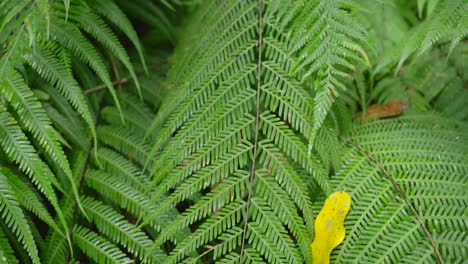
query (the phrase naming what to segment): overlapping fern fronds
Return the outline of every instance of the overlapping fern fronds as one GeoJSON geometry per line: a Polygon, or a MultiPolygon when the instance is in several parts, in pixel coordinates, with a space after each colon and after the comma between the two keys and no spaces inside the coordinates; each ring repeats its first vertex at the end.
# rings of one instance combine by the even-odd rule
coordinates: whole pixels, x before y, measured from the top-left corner
{"type": "Polygon", "coordinates": [[[453,1],[429,1],[437,3],[433,4],[428,3],[427,11],[428,15],[427,19],[417,26],[413,28],[409,39],[405,42],[398,65],[398,69],[410,55],[414,52],[421,54],[427,51],[435,44],[439,42],[450,42],[450,50],[453,50],[468,34],[468,4],[466,1],[458,0],[453,1]]]}
{"type": "MultiPolygon", "coordinates": [[[[155,80],[161,80],[160,74],[153,77],[142,78],[141,91],[152,104],[145,104],[138,99],[138,89],[134,86],[127,84],[124,91],[116,92],[123,109],[125,124],[121,120],[119,112],[116,106],[107,106],[103,108],[103,94],[96,95],[95,99],[99,101],[96,111],[97,121],[97,134],[100,139],[97,151],[93,151],[92,136],[89,132],[77,135],[79,140],[85,142],[82,147],[73,152],[70,158],[74,179],[77,184],[81,184],[80,195],[83,211],[78,210],[76,201],[70,197],[64,197],[61,204],[65,211],[73,250],[71,251],[67,242],[67,236],[53,229],[49,231],[45,240],[45,247],[54,249],[42,252],[41,259],[43,263],[71,263],[75,260],[93,261],[99,263],[134,263],[135,258],[142,263],[159,263],[165,254],[161,251],[155,253],[150,250],[153,242],[153,237],[157,230],[150,228],[140,228],[135,223],[138,218],[144,216],[145,209],[150,205],[148,195],[142,194],[149,183],[149,178],[142,172],[142,168],[146,161],[149,153],[149,148],[143,138],[146,127],[141,127],[131,121],[139,121],[150,122],[154,108],[158,106],[158,98],[145,92],[149,90],[154,91],[155,80]],[[144,114],[139,116],[139,120],[134,120],[137,115],[128,115],[137,110],[144,114]]],[[[83,126],[83,121],[76,115],[65,117],[64,112],[56,108],[61,105],[52,103],[50,107],[61,114],[55,114],[64,119],[70,118],[67,123],[83,126]]],[[[56,99],[63,103],[64,98],[60,97],[56,99]]],[[[153,57],[149,57],[151,68],[153,57]]],[[[157,55],[158,63],[162,60],[157,55]]],[[[172,214],[179,214],[173,209],[172,214]]],[[[71,190],[69,185],[66,191],[71,190]]],[[[139,69],[144,70],[143,65],[139,69]]]]}
{"type": "Polygon", "coordinates": [[[388,263],[457,263],[466,260],[467,155],[466,96],[466,23],[462,19],[465,2],[456,0],[441,8],[438,0],[351,1],[215,0],[57,1],[5,0],[0,3],[0,201],[0,262],[24,263],[312,263],[310,245],[314,236],[314,219],[328,194],[345,189],[351,195],[352,207],[345,222],[346,236],[343,244],[333,251],[331,262],[388,263]],[[364,121],[355,117],[373,104],[382,104],[395,99],[407,102],[410,110],[388,120],[364,121]],[[174,17],[191,13],[181,29],[176,27],[165,14],[170,9],[174,17]],[[135,68],[126,52],[130,48],[142,63],[135,68]],[[155,50],[177,43],[172,56],[155,50]],[[137,36],[131,23],[145,23],[137,36]],[[401,42],[409,36],[412,40],[404,50],[401,42]],[[145,39],[145,55],[139,38],[147,32],[145,39]],[[200,2],[194,9],[178,6],[200,2]]]}
{"type": "MultiPolygon", "coordinates": [[[[295,33],[305,35],[309,32],[328,30],[326,20],[337,29],[342,22],[348,30],[353,25],[352,14],[342,2],[311,2],[309,7],[289,5],[284,2],[223,2],[207,1],[191,19],[187,31],[192,33],[181,40],[168,81],[175,90],[163,104],[147,134],[147,138],[155,137],[151,154],[156,163],[145,165],[150,173],[151,183],[145,192],[152,195],[151,204],[157,203],[156,207],[148,206],[140,224],[155,228],[161,232],[156,235],[152,251],[168,249],[169,255],[163,263],[195,263],[199,261],[246,262],[256,258],[268,263],[299,263],[310,261],[310,246],[315,209],[310,198],[310,192],[320,196],[343,186],[329,185],[328,173],[348,164],[352,155],[339,158],[330,157],[342,153],[337,133],[318,130],[331,106],[308,87],[308,74],[319,83],[316,87],[338,87],[348,82],[341,77],[352,76],[344,74],[350,68],[361,74],[352,64],[362,60],[363,52],[358,44],[364,33],[359,29],[329,37],[332,44],[322,43],[327,33],[322,38],[288,41],[295,33]],[[316,135],[337,147],[337,153],[327,155],[324,145],[318,143],[317,152],[308,153],[306,143],[316,135]],[[182,213],[169,223],[166,216],[174,206],[182,213]],[[319,74],[321,67],[328,67],[328,79],[319,74]],[[334,11],[341,20],[332,23],[328,20],[334,11]],[[189,228],[193,234],[178,239],[189,228]],[[302,8],[311,12],[301,13],[302,8]],[[310,18],[310,25],[303,21],[310,18]]],[[[424,237],[423,229],[415,224],[413,228],[428,249],[428,258],[435,258],[428,239],[424,237]]],[[[399,259],[401,248],[395,248],[395,254],[390,250],[390,258],[399,259]]],[[[376,98],[361,101],[363,106],[371,104],[376,98]]],[[[361,85],[363,94],[367,93],[367,86],[363,79],[361,85]]],[[[460,171],[464,168],[461,160],[455,167],[460,171]]],[[[453,234],[450,226],[442,229],[453,234]]],[[[395,191],[388,187],[388,192],[395,196],[395,191]]],[[[434,215],[434,219],[442,219],[442,215],[434,215]]],[[[458,175],[453,181],[462,180],[458,175]]],[[[411,242],[401,241],[406,246],[411,242]]],[[[324,93],[329,99],[332,94],[324,93]]],[[[411,212],[405,211],[409,218],[411,212]]]]}
{"type": "Polygon", "coordinates": [[[359,48],[354,39],[360,38],[360,33],[344,34],[341,23],[348,24],[347,15],[338,2],[328,5],[313,0],[302,14],[293,13],[296,8],[281,1],[265,4],[254,1],[227,1],[220,4],[216,1],[210,1],[200,7],[189,23],[188,31],[192,33],[180,41],[181,45],[174,56],[174,65],[167,82],[177,89],[162,106],[147,135],[157,134],[152,152],[157,162],[148,166],[152,180],[147,192],[152,195],[151,203],[159,201],[155,208],[146,208],[150,216],[142,219],[142,225],[148,225],[161,230],[153,245],[152,250],[164,248],[169,243],[176,244],[165,263],[194,262],[210,258],[222,259],[234,251],[245,261],[250,257],[243,252],[262,257],[272,263],[301,263],[309,260],[313,225],[312,205],[305,180],[312,179],[321,190],[328,194],[327,172],[315,152],[309,153],[305,144],[323,120],[310,124],[318,109],[326,115],[327,107],[319,106],[323,99],[314,99],[314,93],[298,72],[316,76],[318,71],[326,73],[328,85],[324,94],[337,85],[342,66],[353,67],[345,58],[358,59],[351,51],[359,48]],[[315,21],[324,28],[330,19],[335,19],[331,24],[341,32],[330,36],[334,30],[330,28],[323,36],[330,37],[328,44],[313,38],[315,28],[310,29],[315,21]],[[191,204],[169,227],[164,217],[170,208],[185,203],[191,204]],[[293,35],[295,31],[307,31],[310,35],[300,40],[288,42],[288,36],[293,35]],[[184,229],[189,227],[194,233],[182,240],[175,239],[184,229]],[[316,11],[311,22],[304,15],[312,9],[316,11]],[[203,248],[220,239],[224,242],[208,249],[203,248]],[[297,45],[292,51],[296,55],[291,57],[291,45],[297,45]],[[282,7],[291,11],[282,14],[282,7]],[[308,52],[315,58],[308,61],[308,52]],[[324,9],[327,13],[325,18],[321,16],[324,9]]]}
{"type": "MultiPolygon", "coordinates": [[[[46,205],[39,203],[31,205],[33,198],[27,199],[10,192],[8,201],[19,201],[22,206],[36,215],[53,229],[67,237],[68,227],[63,210],[59,204],[59,199],[66,186],[71,186],[69,193],[74,195],[78,202],[78,189],[75,184],[69,162],[62,146],[67,143],[59,132],[64,124],[53,126],[55,113],[49,113],[37,97],[47,98],[61,96],[73,107],[70,111],[77,112],[84,119],[96,143],[96,133],[92,113],[75,74],[80,75],[79,70],[85,65],[90,68],[107,87],[114,98],[114,101],[120,112],[120,105],[112,84],[109,67],[105,64],[99,48],[103,47],[109,50],[109,54],[124,64],[138,87],[138,81],[126,51],[108,24],[112,24],[126,35],[137,48],[143,59],[141,45],[132,25],[116,4],[108,1],[19,1],[5,0],[0,2],[0,113],[1,117],[0,148],[2,155],[0,166],[4,175],[24,173],[52,206],[60,221],[60,229],[51,219],[46,205]]],[[[32,237],[28,233],[20,210],[14,215],[2,210],[8,227],[20,225],[15,234],[21,242],[34,263],[39,263],[37,248],[32,237]]],[[[72,132],[79,133],[84,127],[80,127],[72,132]]],[[[21,185],[23,190],[29,185],[21,185]]],[[[77,204],[83,210],[81,203],[77,204]]]]}

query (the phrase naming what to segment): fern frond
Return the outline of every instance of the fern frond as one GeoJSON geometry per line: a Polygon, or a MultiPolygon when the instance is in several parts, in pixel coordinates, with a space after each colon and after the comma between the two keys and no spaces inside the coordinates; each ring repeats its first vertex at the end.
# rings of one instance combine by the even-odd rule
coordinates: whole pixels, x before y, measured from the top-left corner
{"type": "Polygon", "coordinates": [[[85,38],[77,27],[69,23],[65,23],[58,19],[53,21],[51,29],[53,34],[53,39],[78,56],[96,72],[97,76],[105,83],[114,99],[116,105],[120,112],[121,112],[120,104],[108,72],[102,60],[94,46],[85,38]]]}
{"type": "MultiPolygon", "coordinates": [[[[259,7],[256,2],[229,1],[222,4],[211,1],[201,6],[190,21],[188,30],[195,33],[181,40],[182,46],[174,56],[175,63],[169,74],[169,82],[178,88],[161,106],[146,135],[148,140],[155,138],[150,155],[156,162],[148,161],[144,166],[150,168],[151,185],[146,189],[146,193],[151,194],[150,205],[158,201],[157,207],[149,207],[145,210],[150,213],[141,219],[143,225],[154,225],[162,231],[156,237],[153,248],[161,248],[168,242],[178,243],[167,259],[168,263],[183,261],[190,263],[213,256],[216,261],[225,254],[234,257],[234,250],[244,259],[243,250],[256,249],[260,256],[270,261],[298,263],[309,260],[313,211],[307,188],[304,182],[305,177],[317,183],[321,191],[329,192],[327,172],[314,152],[309,153],[304,145],[310,135],[314,104],[312,94],[290,70],[294,62],[285,50],[286,44],[281,34],[290,34],[290,28],[280,28],[270,21],[275,20],[276,10],[269,10],[271,2],[259,7]],[[236,198],[247,202],[246,214],[231,229],[225,228],[223,232],[199,228],[209,221],[206,214],[229,206],[236,198]],[[224,194],[223,198],[211,197],[219,188],[237,179],[238,171],[243,171],[250,180],[246,187],[248,195],[224,194]],[[267,224],[258,214],[251,214],[260,210],[269,216],[273,212],[278,216],[270,228],[282,233],[272,239],[256,226],[255,220],[267,224]],[[174,238],[188,227],[194,234],[211,232],[218,235],[198,241],[195,247],[187,237],[180,241],[174,238]],[[183,211],[167,229],[165,214],[169,208],[192,201],[196,204],[183,211]],[[240,249],[231,245],[240,238],[228,232],[245,225],[247,230],[242,229],[240,249]],[[271,178],[266,187],[249,189],[250,184],[259,184],[258,177],[271,178]],[[214,247],[206,250],[197,257],[191,257],[183,248],[194,253],[213,243],[214,247]],[[266,202],[259,209],[251,204],[253,199],[266,202]],[[280,253],[284,248],[294,252],[291,256],[280,253]],[[264,25],[259,28],[259,16],[263,16],[264,25]],[[218,241],[226,235],[226,245],[218,241]],[[268,173],[255,170],[265,168],[268,173]],[[213,205],[212,199],[221,199],[213,205]],[[301,218],[304,213],[306,221],[301,218]]],[[[215,228],[214,223],[208,227],[215,228]]]]}
{"type": "Polygon", "coordinates": [[[137,34],[131,23],[127,17],[118,6],[116,3],[102,0],[100,0],[95,2],[96,11],[101,14],[120,29],[128,38],[132,43],[137,50],[139,56],[144,69],[147,74],[148,70],[145,61],[143,48],[141,44],[137,34]]]}
{"type": "MultiPolygon", "coordinates": [[[[427,261],[435,261],[436,252],[429,242],[433,239],[445,261],[453,262],[456,257],[443,251],[443,240],[437,240],[447,232],[455,236],[462,236],[466,231],[466,227],[459,224],[467,220],[464,208],[467,200],[465,189],[467,184],[465,175],[467,169],[465,136],[459,131],[453,130],[453,125],[449,126],[436,122],[422,122],[411,116],[405,119],[382,121],[360,126],[351,132],[350,138],[370,154],[365,154],[353,146],[346,155],[343,167],[332,179],[334,190],[346,189],[353,199],[353,208],[346,223],[347,235],[343,245],[337,251],[333,258],[338,263],[354,260],[364,263],[376,263],[388,259],[395,263],[421,253],[427,261]],[[384,167],[396,181],[426,223],[433,237],[429,238],[423,231],[424,228],[396,191],[389,179],[385,178],[380,166],[384,167]],[[371,160],[368,155],[372,156],[379,164],[371,160]],[[437,144],[431,142],[447,142],[437,144]]],[[[452,250],[467,250],[456,246],[452,250]]]]}
{"type": "Polygon", "coordinates": [[[141,170],[130,161],[120,154],[110,149],[104,148],[99,148],[97,154],[97,158],[102,169],[120,178],[122,182],[124,182],[137,189],[144,190],[148,183],[146,177],[147,176],[142,175],[141,170]]]}
{"type": "Polygon", "coordinates": [[[49,118],[31,91],[25,84],[21,77],[16,71],[11,71],[6,79],[4,83],[0,85],[0,91],[2,91],[7,99],[16,111],[22,124],[33,136],[48,155],[57,163],[58,167],[64,171],[68,179],[71,184],[74,195],[78,198],[78,194],[67,159],[58,141],[58,136],[56,131],[51,126],[49,118]]]}
{"type": "Polygon", "coordinates": [[[67,238],[58,232],[49,232],[45,240],[47,247],[50,250],[45,250],[41,255],[41,259],[43,263],[52,264],[56,263],[58,260],[64,262],[66,258],[67,251],[69,248],[67,242],[67,238]]]}
{"type": "Polygon", "coordinates": [[[144,135],[146,132],[147,124],[151,123],[152,117],[153,119],[153,114],[151,110],[137,98],[130,93],[120,92],[120,96],[119,100],[122,104],[125,110],[122,114],[114,107],[106,107],[103,111],[103,118],[109,123],[116,126],[122,126],[122,116],[126,128],[131,128],[133,132],[138,132],[138,134],[144,135]]]}
{"type": "Polygon", "coordinates": [[[7,178],[10,184],[12,190],[16,193],[22,194],[18,196],[17,199],[21,206],[33,213],[40,219],[46,223],[50,227],[58,232],[62,232],[56,224],[53,219],[46,207],[44,205],[42,200],[32,187],[27,185],[18,175],[16,175],[11,171],[6,168],[2,168],[1,172],[2,171],[7,178]]]}
{"type": "Polygon", "coordinates": [[[245,210],[246,204],[243,200],[238,200],[232,203],[231,203],[213,215],[195,232],[191,235],[190,239],[186,240],[176,246],[171,256],[169,256],[165,263],[176,263],[193,252],[199,247],[213,240],[229,228],[236,226],[239,222],[241,220],[242,214],[245,210]]]}
{"type": "Polygon", "coordinates": [[[426,16],[429,17],[431,16],[437,5],[440,0],[417,0],[418,15],[419,17],[423,17],[423,13],[425,9],[426,12],[426,16]]]}
{"type": "Polygon", "coordinates": [[[330,192],[346,190],[352,197],[352,206],[345,221],[346,237],[332,252],[330,263],[401,263],[464,262],[467,254],[467,151],[466,56],[466,0],[440,1],[311,0],[307,1],[257,0],[161,0],[71,0],[58,1],[0,0],[0,218],[0,262],[87,263],[314,263],[310,246],[314,236],[314,220],[330,192]],[[386,111],[384,104],[392,100],[406,102],[409,108],[383,120],[362,120],[359,115],[373,109],[386,111]],[[133,66],[129,54],[142,62],[133,66]],[[399,72],[391,74],[396,63],[399,72]],[[370,68],[371,59],[378,67],[370,68]],[[149,75],[138,79],[140,72],[149,75]]]}
{"type": "MultiPolygon", "coordinates": [[[[275,144],[280,147],[283,152],[293,160],[304,167],[307,171],[311,173],[314,178],[323,190],[328,193],[329,191],[327,180],[324,176],[326,174],[320,160],[319,159],[313,160],[313,156],[308,155],[304,143],[284,124],[286,123],[268,111],[261,114],[260,117],[260,126],[267,138],[272,139],[275,144]]],[[[276,150],[272,152],[279,152],[276,150]]]]}
{"type": "Polygon", "coordinates": [[[304,262],[296,247],[294,242],[288,234],[287,230],[285,229],[280,220],[273,211],[263,198],[254,197],[251,201],[252,218],[255,223],[262,227],[265,231],[265,235],[271,239],[279,250],[283,252],[288,252],[288,255],[286,256],[288,263],[297,263],[304,262]]]}
{"type": "Polygon", "coordinates": [[[4,106],[0,104],[0,143],[3,147],[9,157],[18,164],[20,169],[30,176],[32,181],[47,198],[52,204],[54,208],[61,218],[62,225],[66,226],[61,210],[58,204],[58,200],[52,187],[52,183],[58,187],[58,184],[49,168],[37,155],[34,148],[27,139],[16,122],[7,111],[4,106]]]}
{"type": "MultiPolygon", "coordinates": [[[[175,192],[169,197],[159,204],[151,215],[145,219],[147,221],[151,220],[159,214],[176,204],[197,194],[197,192],[201,191],[210,185],[213,185],[219,182],[228,175],[235,172],[238,165],[243,165],[252,147],[251,145],[239,145],[224,155],[220,157],[218,161],[205,168],[200,169],[197,173],[178,186],[175,192]]],[[[151,202],[164,196],[165,192],[175,187],[184,179],[180,177],[168,178],[159,185],[154,194],[151,202]]],[[[187,173],[187,168],[181,171],[187,173]]]]}
{"type": "Polygon", "coordinates": [[[86,197],[83,201],[83,205],[85,209],[89,214],[91,219],[96,225],[99,231],[109,237],[115,242],[120,244],[126,248],[131,254],[135,254],[142,261],[152,263],[158,261],[153,256],[149,255],[149,248],[151,247],[152,241],[139,229],[135,226],[131,224],[121,215],[112,208],[90,197],[86,197]]]}
{"type": "Polygon", "coordinates": [[[134,160],[140,164],[140,165],[144,165],[148,160],[149,148],[147,144],[143,140],[143,138],[131,132],[120,127],[110,126],[100,126],[98,129],[98,135],[101,141],[105,144],[112,147],[117,150],[123,154],[127,155],[130,159],[134,160]]]}
{"type": "MultiPolygon", "coordinates": [[[[265,263],[263,259],[261,257],[255,250],[251,249],[246,249],[244,252],[242,263],[251,264],[256,263],[260,264],[265,263]]],[[[231,264],[239,263],[241,258],[239,254],[233,252],[228,255],[227,255],[221,260],[215,263],[233,263],[231,264]]]]}
{"type": "Polygon", "coordinates": [[[138,90],[141,98],[140,86],[132,64],[131,63],[127,53],[121,44],[118,40],[116,36],[103,20],[97,15],[88,8],[81,5],[73,6],[73,7],[70,13],[70,20],[73,20],[78,26],[91,35],[105,47],[111,51],[116,57],[126,68],[129,72],[138,90]]]}
{"type": "Polygon", "coordinates": [[[53,125],[57,130],[62,132],[67,140],[63,139],[62,142],[64,145],[70,147],[69,143],[71,143],[78,148],[83,149],[87,149],[86,132],[85,126],[81,127],[76,125],[80,122],[75,123],[76,119],[70,119],[64,114],[60,113],[58,109],[51,105],[47,103],[44,107],[53,125]]]}
{"type": "Polygon", "coordinates": [[[420,55],[429,49],[436,43],[447,38],[452,41],[450,51],[467,35],[468,31],[466,26],[467,19],[468,5],[465,1],[455,0],[444,3],[439,2],[431,15],[424,21],[421,24],[414,28],[412,34],[402,50],[401,56],[397,66],[397,71],[401,67],[408,57],[418,50],[420,55]]]}
{"type": "Polygon", "coordinates": [[[0,171],[0,189],[2,190],[0,194],[0,210],[3,220],[6,224],[15,234],[18,238],[18,240],[22,243],[33,263],[40,263],[38,251],[31,229],[21,209],[17,200],[16,195],[14,191],[11,187],[5,175],[0,171]]]}
{"type": "Polygon", "coordinates": [[[168,227],[164,229],[155,241],[153,247],[158,247],[167,240],[172,238],[185,226],[207,216],[208,213],[216,211],[220,209],[231,201],[237,197],[241,197],[244,195],[249,174],[243,170],[235,173],[230,177],[226,179],[218,185],[213,190],[194,205],[192,206],[168,227]]]}
{"type": "Polygon", "coordinates": [[[134,262],[126,256],[120,249],[109,242],[102,237],[90,230],[84,227],[78,226],[74,232],[74,237],[80,249],[87,255],[96,262],[101,263],[116,263],[129,264],[134,262]]]}
{"type": "Polygon", "coordinates": [[[310,143],[314,144],[316,135],[332,105],[339,93],[338,89],[347,90],[341,78],[345,77],[360,63],[370,66],[367,56],[361,46],[365,39],[365,31],[358,23],[350,11],[345,10],[346,1],[310,1],[304,6],[299,2],[292,5],[288,15],[298,12],[297,16],[293,18],[286,17],[286,21],[282,21],[282,17],[278,18],[279,23],[286,24],[288,19],[292,19],[293,27],[290,43],[291,51],[298,53],[298,58],[290,70],[300,74],[303,81],[313,75],[315,78],[313,87],[316,91],[312,130],[308,136],[310,143]]]}
{"type": "Polygon", "coordinates": [[[93,188],[103,196],[107,197],[123,208],[127,210],[131,213],[136,216],[140,216],[148,204],[148,198],[136,189],[128,185],[124,182],[122,182],[120,178],[109,174],[105,171],[89,169],[85,178],[86,184],[93,188]]]}
{"type": "Polygon", "coordinates": [[[83,94],[75,80],[71,74],[63,68],[60,62],[53,54],[53,53],[46,48],[38,45],[34,52],[26,54],[24,57],[27,62],[45,79],[58,88],[58,89],[63,95],[81,115],[87,124],[96,142],[96,134],[93,119],[89,110],[83,94]]]}
{"type": "Polygon", "coordinates": [[[0,261],[4,262],[5,263],[9,263],[18,264],[19,262],[15,256],[13,249],[8,240],[6,236],[3,232],[2,228],[0,228],[0,261]]]}
{"type": "Polygon", "coordinates": [[[244,231],[240,228],[238,227],[234,227],[232,228],[227,230],[221,235],[217,238],[222,241],[212,248],[213,254],[213,258],[218,258],[223,255],[235,249],[241,245],[242,241],[242,235],[244,231]]]}
{"type": "Polygon", "coordinates": [[[271,237],[267,235],[267,231],[265,227],[261,226],[258,222],[252,222],[248,224],[247,234],[248,242],[256,249],[258,253],[261,253],[264,258],[270,263],[288,263],[287,257],[284,251],[282,251],[271,237]]]}

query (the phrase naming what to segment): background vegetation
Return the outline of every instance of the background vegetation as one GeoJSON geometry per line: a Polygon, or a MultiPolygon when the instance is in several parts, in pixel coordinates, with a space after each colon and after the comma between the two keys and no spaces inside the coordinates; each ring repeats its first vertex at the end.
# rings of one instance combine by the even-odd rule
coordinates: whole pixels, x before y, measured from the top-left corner
{"type": "Polygon", "coordinates": [[[352,205],[345,222],[346,232],[345,242],[332,252],[331,263],[464,263],[468,257],[468,186],[467,63],[468,3],[464,0],[360,0],[301,1],[261,0],[198,1],[194,0],[0,0],[0,263],[312,263],[310,245],[314,236],[314,220],[329,193],[344,189],[351,195],[352,205]]]}

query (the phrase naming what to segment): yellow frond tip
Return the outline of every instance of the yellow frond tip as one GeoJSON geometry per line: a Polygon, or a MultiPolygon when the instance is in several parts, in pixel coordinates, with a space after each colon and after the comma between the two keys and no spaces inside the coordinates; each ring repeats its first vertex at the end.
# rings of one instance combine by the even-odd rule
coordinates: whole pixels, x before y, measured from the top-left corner
{"type": "Polygon", "coordinates": [[[326,200],[323,207],[316,219],[314,224],[315,232],[315,237],[313,243],[311,244],[312,256],[312,264],[328,264],[330,259],[330,255],[333,249],[339,245],[344,240],[345,234],[344,221],[351,205],[351,197],[347,192],[343,191],[333,192],[326,200]]]}

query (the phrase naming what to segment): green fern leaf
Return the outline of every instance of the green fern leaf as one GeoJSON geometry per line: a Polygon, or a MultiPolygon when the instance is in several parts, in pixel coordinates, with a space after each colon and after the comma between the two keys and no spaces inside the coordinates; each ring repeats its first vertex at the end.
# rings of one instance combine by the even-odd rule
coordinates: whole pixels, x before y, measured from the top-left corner
{"type": "Polygon", "coordinates": [[[126,256],[120,249],[109,242],[102,237],[90,230],[84,227],[78,226],[74,232],[74,237],[78,245],[83,252],[96,262],[101,263],[120,263],[124,264],[129,263],[129,264],[134,262],[126,256]]]}
{"type": "Polygon", "coordinates": [[[115,104],[121,113],[121,107],[111,80],[104,64],[96,49],[92,45],[82,34],[77,27],[69,23],[65,23],[60,20],[54,21],[51,26],[53,39],[71,51],[77,56],[78,56],[94,70],[101,80],[105,83],[114,99],[115,104]]]}
{"type": "Polygon", "coordinates": [[[61,67],[61,64],[55,56],[46,48],[38,45],[33,53],[25,54],[25,60],[42,76],[52,84],[57,87],[60,92],[67,98],[76,110],[80,113],[87,124],[94,138],[96,138],[96,134],[93,120],[89,111],[88,106],[83,95],[83,94],[75,80],[71,75],[71,74],[61,67]]]}
{"type": "Polygon", "coordinates": [[[2,91],[7,99],[17,112],[22,125],[32,134],[40,145],[52,158],[57,164],[66,174],[72,187],[75,197],[78,198],[78,194],[67,159],[58,141],[58,136],[56,131],[51,126],[48,116],[30,90],[24,83],[20,75],[13,70],[6,79],[3,85],[0,84],[0,91],[2,91]]]}
{"type": "Polygon", "coordinates": [[[21,178],[12,171],[11,171],[6,168],[2,168],[2,171],[7,178],[12,190],[16,193],[21,194],[17,197],[17,201],[26,209],[34,213],[37,217],[43,221],[53,229],[59,232],[63,232],[56,224],[47,209],[44,205],[42,200],[32,187],[27,185],[21,178]]]}
{"type": "MultiPolygon", "coordinates": [[[[347,90],[340,78],[349,76],[349,71],[354,69],[360,63],[370,66],[367,56],[361,46],[365,38],[365,31],[357,22],[349,11],[345,11],[346,1],[310,1],[303,7],[298,1],[295,5],[300,6],[300,11],[294,20],[294,29],[290,43],[293,52],[299,52],[299,58],[291,68],[295,73],[300,73],[303,80],[315,74],[314,87],[316,91],[313,126],[309,136],[310,144],[314,144],[317,133],[338,94],[338,89],[347,90]]],[[[299,8],[292,6],[292,10],[299,8]]]]}
{"type": "Polygon", "coordinates": [[[420,55],[432,47],[435,43],[447,38],[452,40],[451,50],[468,34],[467,25],[467,18],[466,14],[468,10],[468,5],[465,1],[459,0],[455,0],[444,3],[438,3],[432,15],[430,16],[423,22],[412,30],[410,37],[403,47],[400,59],[397,66],[397,72],[411,54],[419,50],[419,55],[420,55]]]}
{"type": "Polygon", "coordinates": [[[125,220],[123,216],[110,207],[89,197],[88,197],[83,200],[83,205],[85,209],[89,214],[91,219],[96,225],[99,231],[111,238],[113,241],[118,243],[125,247],[129,252],[139,257],[141,261],[152,263],[157,261],[153,256],[149,255],[149,249],[151,246],[151,240],[140,230],[125,220]]]}
{"type": "Polygon", "coordinates": [[[78,26],[98,40],[104,47],[108,48],[117,59],[122,62],[129,72],[139,92],[141,98],[141,92],[139,83],[136,74],[127,54],[125,50],[118,40],[115,35],[107,25],[99,16],[95,14],[89,9],[82,6],[74,6],[70,13],[70,20],[72,20],[78,24],[78,26]]]}
{"type": "MultiPolygon", "coordinates": [[[[310,261],[310,250],[313,210],[304,178],[312,178],[321,191],[329,192],[326,171],[314,152],[309,154],[304,144],[310,135],[314,104],[312,95],[295,75],[289,72],[294,62],[285,50],[284,41],[272,21],[277,13],[267,3],[263,12],[255,2],[229,1],[220,5],[213,0],[199,7],[188,28],[193,34],[180,41],[184,45],[174,56],[174,65],[168,76],[168,82],[178,88],[162,105],[146,135],[149,140],[151,133],[158,133],[145,166],[150,172],[151,183],[144,192],[151,195],[150,204],[158,203],[157,207],[147,206],[140,225],[147,225],[162,230],[156,237],[153,249],[163,248],[166,243],[178,243],[167,259],[168,263],[184,262],[193,263],[209,254],[216,260],[235,250],[241,252],[238,258],[247,259],[242,250],[255,249],[259,255],[271,262],[300,263],[305,260],[310,261]],[[216,222],[206,226],[208,213],[221,211],[236,200],[244,200],[247,204],[245,213],[235,227],[225,228],[223,232],[215,231],[216,222]],[[168,226],[167,211],[176,205],[194,200],[194,205],[185,210],[168,226]],[[189,227],[197,239],[194,245],[188,237],[179,242],[175,237],[189,227]],[[215,241],[223,240],[226,235],[226,240],[203,252],[199,257],[189,256],[215,241]],[[266,230],[258,226],[270,224],[269,229],[281,232],[276,236],[270,237],[266,230]],[[217,235],[209,238],[200,239],[198,234],[209,233],[217,235]],[[274,214],[278,215],[274,223],[263,220],[274,214]],[[251,199],[265,202],[255,208],[251,199]],[[264,24],[259,29],[259,17],[263,16],[264,24]],[[250,188],[265,182],[261,189],[250,188]],[[284,255],[281,250],[290,250],[292,254],[284,255]],[[241,229],[240,239],[237,232],[236,227],[241,229]],[[238,183],[241,178],[249,183],[238,183]],[[194,226],[195,222],[202,224],[194,226]]],[[[289,29],[280,28],[287,35],[289,29]]]]}
{"type": "Polygon", "coordinates": [[[7,263],[19,264],[17,263],[19,263],[15,255],[12,247],[8,241],[5,234],[4,234],[2,229],[0,227],[0,261],[7,263]]]}
{"type": "Polygon", "coordinates": [[[97,12],[101,14],[105,17],[115,25],[128,37],[137,50],[139,56],[144,69],[147,74],[148,70],[145,61],[143,48],[141,44],[137,34],[134,29],[130,21],[118,6],[118,5],[112,2],[101,0],[96,1],[97,12]]]}
{"type": "Polygon", "coordinates": [[[349,136],[352,140],[349,152],[344,157],[344,165],[332,179],[334,190],[346,189],[353,201],[353,206],[345,223],[347,235],[343,244],[332,257],[336,263],[355,261],[362,263],[371,263],[382,262],[387,259],[393,262],[401,262],[407,259],[423,257],[422,262],[435,262],[439,251],[445,261],[456,262],[458,257],[466,250],[466,245],[462,247],[460,237],[467,233],[464,223],[467,219],[465,210],[466,198],[466,163],[466,136],[459,131],[453,130],[453,126],[431,121],[419,121],[417,116],[394,121],[382,121],[356,127],[349,136]],[[387,177],[386,172],[390,175],[400,187],[425,223],[431,235],[426,234],[423,227],[387,177]],[[444,237],[449,234],[455,238],[453,247],[444,245],[444,237]],[[447,253],[449,247],[455,254],[447,253]],[[380,169],[385,167],[386,174],[380,169]],[[369,153],[364,154],[361,148],[369,153]],[[431,245],[431,239],[436,243],[431,245]]]}
{"type": "Polygon", "coordinates": [[[130,131],[113,126],[100,126],[98,129],[98,135],[101,141],[105,144],[114,148],[115,149],[131,158],[133,160],[142,165],[148,161],[149,148],[142,138],[135,134],[130,131]]]}
{"type": "MultiPolygon", "coordinates": [[[[31,259],[33,263],[40,263],[37,247],[29,225],[25,218],[23,212],[19,206],[15,193],[8,182],[6,177],[5,177],[0,170],[0,188],[2,191],[0,194],[0,210],[3,219],[8,227],[11,228],[18,237],[18,239],[23,245],[31,259]]],[[[3,256],[5,259],[7,258],[3,256]]]]}

